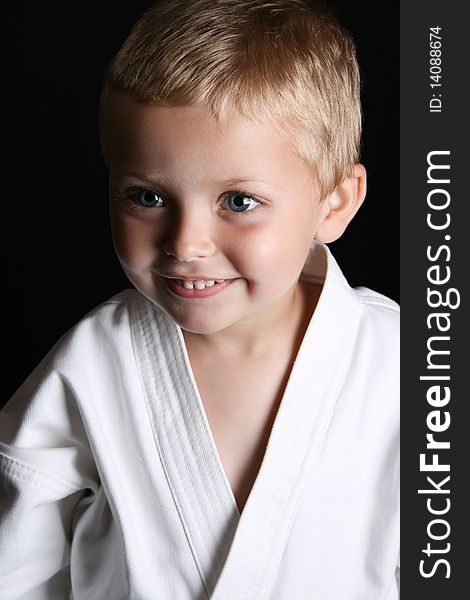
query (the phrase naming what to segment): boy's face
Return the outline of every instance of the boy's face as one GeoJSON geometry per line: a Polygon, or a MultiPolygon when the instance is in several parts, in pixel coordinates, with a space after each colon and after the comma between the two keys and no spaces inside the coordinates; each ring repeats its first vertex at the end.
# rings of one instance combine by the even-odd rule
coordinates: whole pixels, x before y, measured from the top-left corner
{"type": "Polygon", "coordinates": [[[203,334],[215,333],[243,323],[255,327],[258,319],[278,318],[291,309],[299,277],[312,241],[327,212],[327,203],[319,204],[306,167],[294,153],[289,139],[271,126],[258,124],[238,116],[225,127],[217,125],[204,107],[151,107],[115,94],[111,99],[106,124],[106,135],[110,168],[110,207],[114,244],[119,259],[130,281],[149,299],[158,305],[186,331],[203,334]],[[203,289],[187,290],[178,280],[226,280],[203,289]]]}

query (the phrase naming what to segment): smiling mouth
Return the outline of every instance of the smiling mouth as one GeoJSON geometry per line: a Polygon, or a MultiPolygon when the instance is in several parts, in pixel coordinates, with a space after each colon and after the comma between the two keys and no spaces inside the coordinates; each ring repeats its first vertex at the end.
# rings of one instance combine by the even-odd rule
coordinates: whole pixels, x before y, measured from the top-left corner
{"type": "Polygon", "coordinates": [[[201,280],[203,279],[195,280],[189,280],[177,279],[173,281],[175,281],[186,289],[203,289],[207,287],[211,287],[217,284],[222,283],[226,281],[225,279],[201,280]]]}
{"type": "Polygon", "coordinates": [[[215,295],[220,293],[232,284],[237,279],[224,279],[204,280],[200,279],[196,280],[188,280],[164,278],[170,291],[178,296],[185,298],[203,298],[215,295]]]}

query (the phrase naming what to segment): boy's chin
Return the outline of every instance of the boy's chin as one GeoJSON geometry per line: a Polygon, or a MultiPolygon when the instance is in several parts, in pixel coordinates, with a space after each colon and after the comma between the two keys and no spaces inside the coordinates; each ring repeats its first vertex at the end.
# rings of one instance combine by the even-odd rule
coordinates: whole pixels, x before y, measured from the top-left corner
{"type": "Polygon", "coordinates": [[[223,315],[217,315],[216,311],[207,313],[205,310],[203,315],[198,315],[197,310],[187,311],[191,314],[186,315],[171,311],[165,305],[155,302],[153,302],[159,306],[175,324],[179,326],[183,332],[187,332],[191,334],[206,335],[216,334],[224,330],[232,324],[227,314],[223,315]]]}
{"type": "Polygon", "coordinates": [[[209,335],[216,334],[226,329],[229,324],[225,323],[207,322],[201,323],[187,320],[181,321],[172,317],[173,319],[183,332],[200,335],[209,335]]]}

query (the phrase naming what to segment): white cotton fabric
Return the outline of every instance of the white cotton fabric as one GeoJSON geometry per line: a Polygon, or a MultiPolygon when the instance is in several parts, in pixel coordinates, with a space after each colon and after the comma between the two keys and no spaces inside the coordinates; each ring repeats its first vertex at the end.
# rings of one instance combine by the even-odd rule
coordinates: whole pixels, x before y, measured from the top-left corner
{"type": "Polygon", "coordinates": [[[398,307],[392,300],[365,288],[350,288],[326,245],[313,244],[301,277],[324,284],[321,297],[304,337],[276,417],[260,471],[241,515],[220,461],[190,365],[181,329],[162,311],[134,290],[126,290],[96,308],[60,339],[0,413],[1,522],[0,527],[0,595],[3,600],[103,600],[394,600],[398,599],[399,522],[399,364],[398,307]]]}

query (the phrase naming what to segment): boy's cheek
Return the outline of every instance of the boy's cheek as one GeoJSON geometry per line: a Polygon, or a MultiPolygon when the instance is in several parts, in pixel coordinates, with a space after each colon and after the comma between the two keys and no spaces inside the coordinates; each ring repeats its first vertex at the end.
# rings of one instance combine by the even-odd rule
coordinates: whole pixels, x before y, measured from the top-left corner
{"type": "Polygon", "coordinates": [[[138,222],[133,223],[125,219],[117,219],[112,222],[112,232],[114,247],[117,255],[122,265],[127,269],[134,271],[142,271],[151,268],[155,261],[156,254],[158,254],[158,236],[155,231],[138,222]]]}

